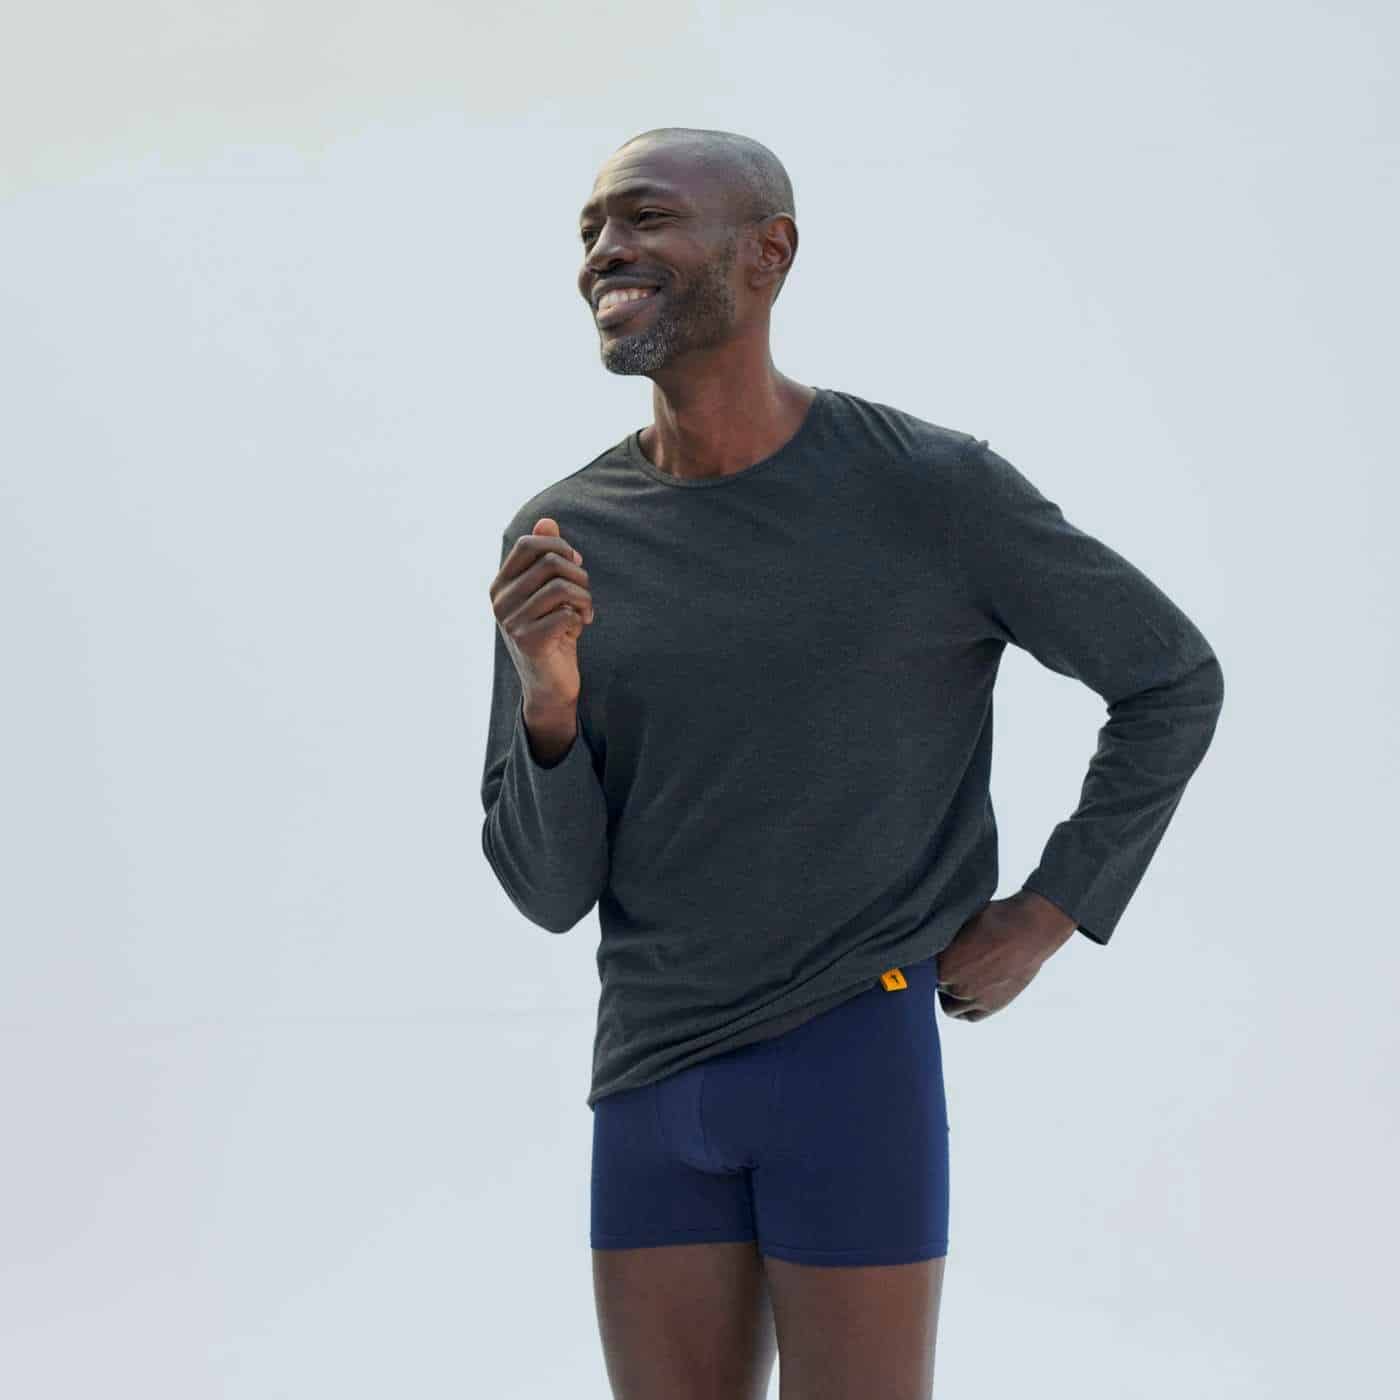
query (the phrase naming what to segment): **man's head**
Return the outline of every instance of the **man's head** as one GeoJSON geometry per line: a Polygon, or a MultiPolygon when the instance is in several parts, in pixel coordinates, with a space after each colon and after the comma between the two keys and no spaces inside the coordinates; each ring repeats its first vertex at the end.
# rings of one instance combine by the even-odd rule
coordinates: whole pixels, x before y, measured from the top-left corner
{"type": "Polygon", "coordinates": [[[600,170],[578,223],[584,259],[578,278],[579,290],[597,314],[597,300],[611,282],[654,287],[652,295],[624,309],[624,319],[598,325],[604,367],[621,374],[651,374],[685,351],[712,348],[745,335],[766,335],[770,312],[795,257],[798,241],[792,187],[782,163],[762,144],[734,133],[688,128],[661,128],[642,133],[618,148],[600,170]]]}

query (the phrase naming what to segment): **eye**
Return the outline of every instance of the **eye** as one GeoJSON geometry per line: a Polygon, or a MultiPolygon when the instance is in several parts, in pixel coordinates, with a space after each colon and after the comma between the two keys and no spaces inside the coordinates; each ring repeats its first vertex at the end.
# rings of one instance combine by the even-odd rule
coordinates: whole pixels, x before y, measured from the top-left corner
{"type": "MultiPolygon", "coordinates": [[[[650,215],[661,217],[669,217],[664,211],[654,210],[641,210],[635,217],[639,220],[650,215]]],[[[591,241],[595,231],[591,228],[583,228],[580,233],[581,240],[585,245],[591,241]]]]}

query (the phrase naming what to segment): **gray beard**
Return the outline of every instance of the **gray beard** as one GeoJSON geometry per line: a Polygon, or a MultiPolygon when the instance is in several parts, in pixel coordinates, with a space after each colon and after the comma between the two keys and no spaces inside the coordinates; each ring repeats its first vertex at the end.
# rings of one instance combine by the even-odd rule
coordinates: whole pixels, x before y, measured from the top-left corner
{"type": "Polygon", "coordinates": [[[648,375],[660,370],[682,352],[720,345],[731,335],[735,321],[736,299],[728,278],[733,252],[715,260],[679,299],[669,285],[663,292],[664,302],[657,307],[649,323],[632,334],[616,334],[600,341],[600,357],[606,370],[619,375],[648,375]]]}

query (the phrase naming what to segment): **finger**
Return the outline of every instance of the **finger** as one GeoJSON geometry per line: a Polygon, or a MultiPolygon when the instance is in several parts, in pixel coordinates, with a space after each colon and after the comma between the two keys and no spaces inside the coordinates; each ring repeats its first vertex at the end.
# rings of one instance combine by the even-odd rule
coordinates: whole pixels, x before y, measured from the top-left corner
{"type": "MultiPolygon", "coordinates": [[[[532,533],[536,536],[563,538],[557,522],[551,517],[541,517],[536,523],[532,533]]],[[[569,552],[575,562],[582,562],[582,556],[576,549],[570,548],[569,552]]]]}
{"type": "Polygon", "coordinates": [[[502,564],[498,576],[501,582],[509,582],[523,573],[540,559],[550,553],[560,556],[562,561],[577,566],[583,557],[561,536],[546,534],[531,534],[518,537],[502,564]]]}
{"type": "Polygon", "coordinates": [[[578,616],[591,621],[593,613],[592,597],[587,588],[561,576],[550,580],[532,593],[525,599],[520,608],[520,616],[526,619],[534,620],[560,608],[571,609],[578,616]]]}
{"type": "Polygon", "coordinates": [[[490,590],[490,596],[498,611],[513,611],[518,599],[532,594],[552,575],[567,577],[586,588],[589,580],[588,571],[572,557],[576,552],[564,541],[546,536],[520,536],[503,562],[490,590]],[[526,577],[533,568],[535,574],[526,577]]]}

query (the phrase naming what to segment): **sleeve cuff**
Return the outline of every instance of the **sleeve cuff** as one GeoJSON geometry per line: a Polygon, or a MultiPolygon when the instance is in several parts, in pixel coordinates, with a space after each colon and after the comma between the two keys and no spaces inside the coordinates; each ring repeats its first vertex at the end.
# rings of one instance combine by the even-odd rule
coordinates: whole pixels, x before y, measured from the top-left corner
{"type": "Polygon", "coordinates": [[[1106,923],[1102,916],[1097,917],[1086,914],[1078,897],[1067,893],[1045,876],[1041,869],[1037,868],[1022,884],[1022,888],[1039,895],[1053,904],[1069,918],[1073,919],[1077,930],[1096,943],[1107,945],[1117,919],[1109,918],[1106,923]],[[1092,918],[1092,927],[1086,925],[1085,917],[1092,918]]]}

